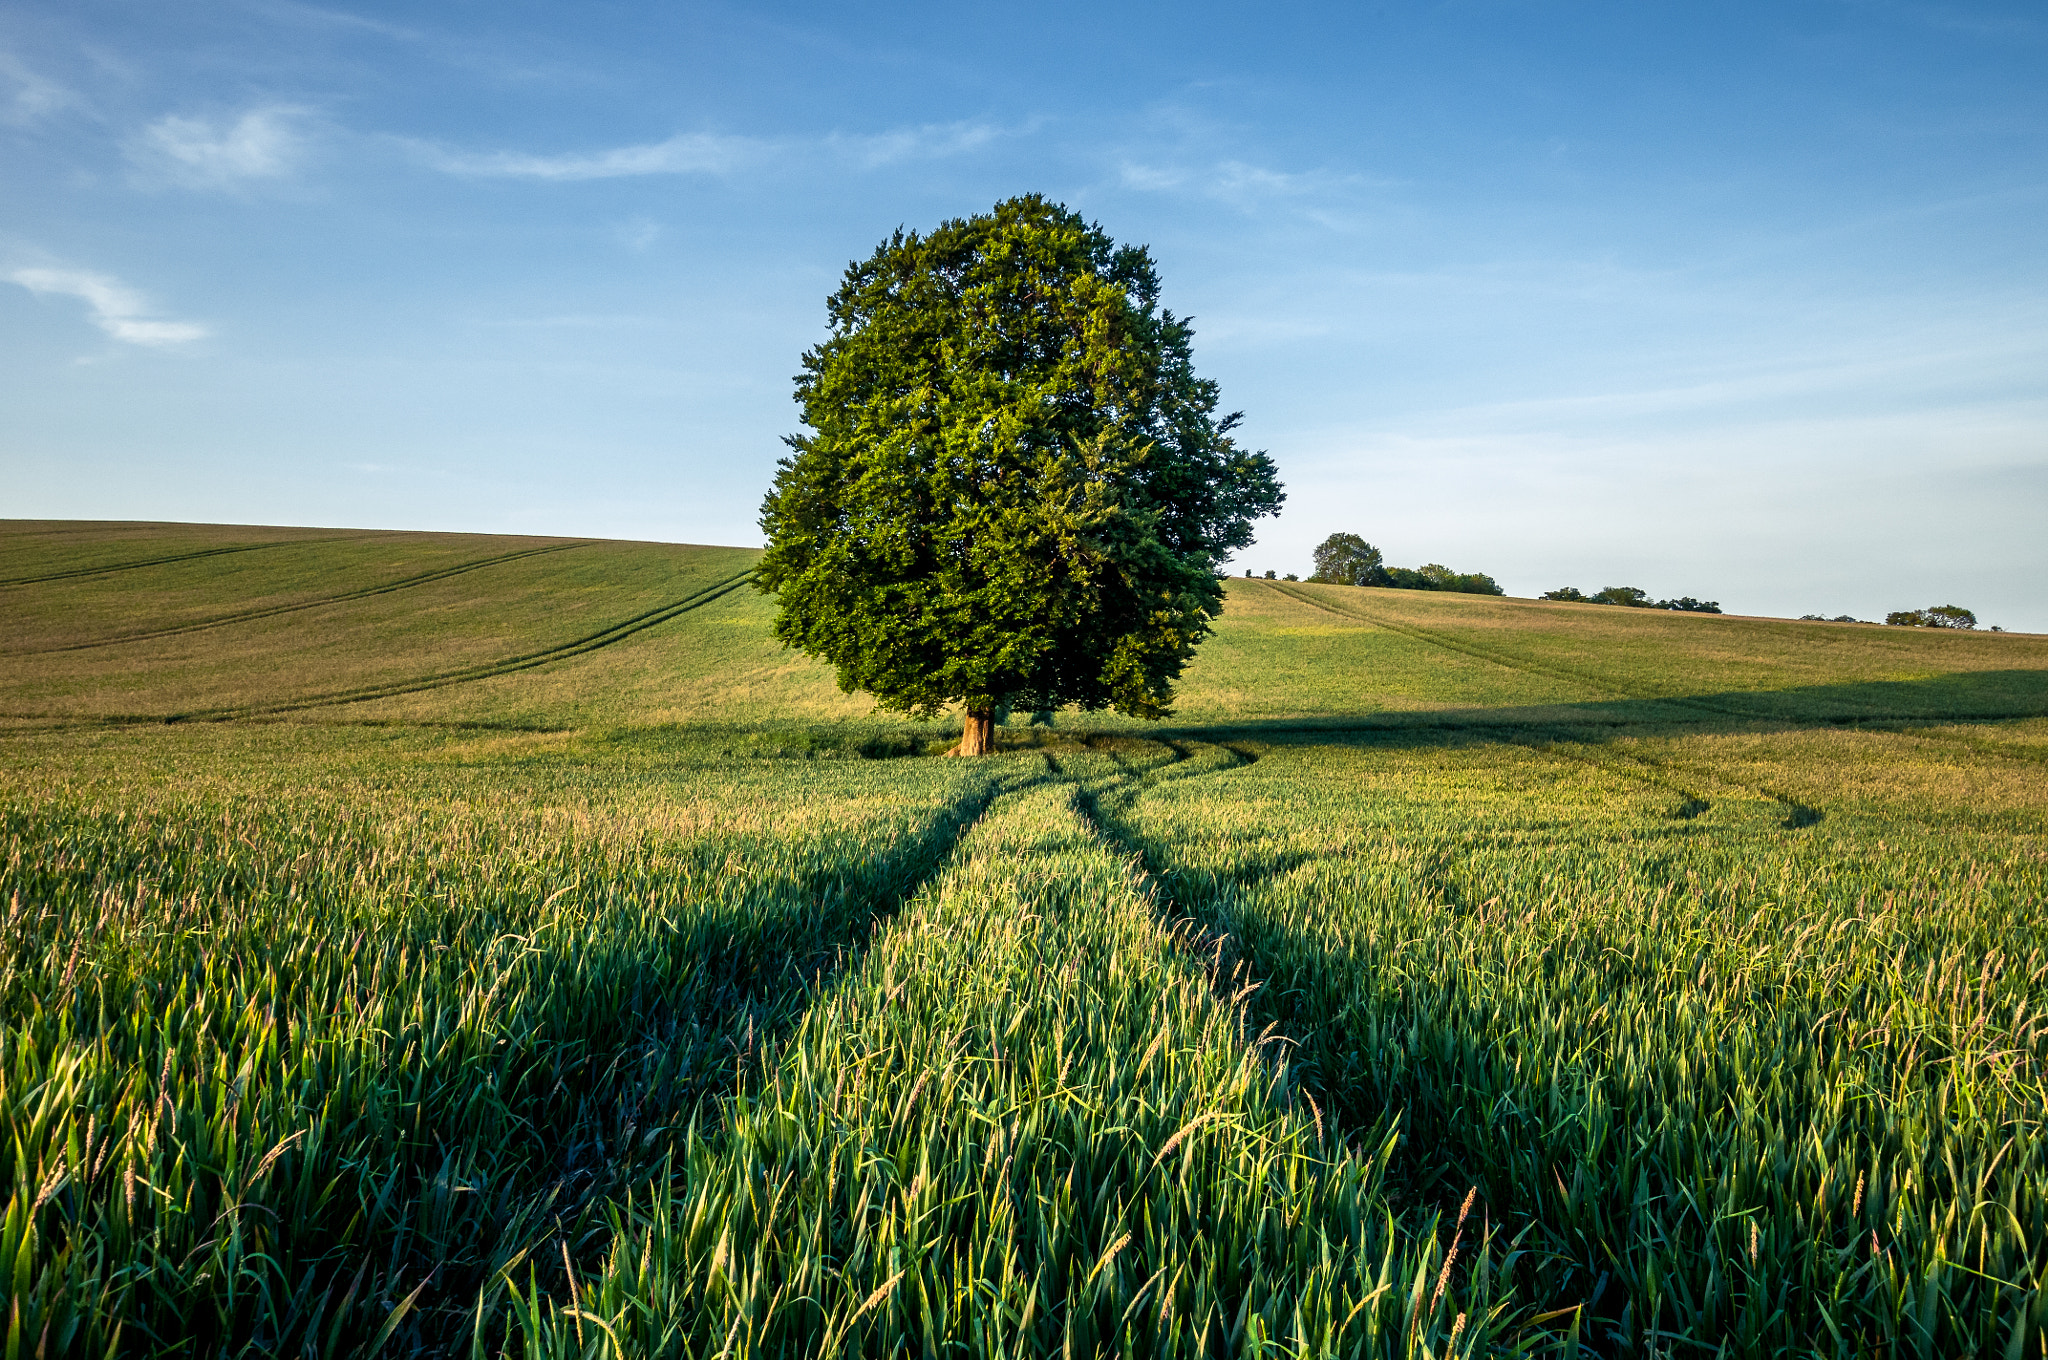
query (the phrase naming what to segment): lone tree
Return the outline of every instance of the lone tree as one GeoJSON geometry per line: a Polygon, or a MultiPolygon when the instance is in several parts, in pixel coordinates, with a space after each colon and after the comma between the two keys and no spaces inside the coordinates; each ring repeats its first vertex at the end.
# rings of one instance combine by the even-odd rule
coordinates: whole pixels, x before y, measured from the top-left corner
{"type": "Polygon", "coordinates": [[[1310,579],[1315,582],[1361,586],[1381,584],[1384,577],[1383,556],[1379,549],[1355,533],[1339,532],[1329,536],[1313,552],[1314,571],[1310,579]]]}
{"type": "Polygon", "coordinates": [[[872,692],[881,708],[929,719],[950,703],[966,707],[960,755],[989,752],[999,711],[1073,706],[1155,719],[1169,714],[1175,680],[1223,606],[1216,565],[1250,541],[1253,520],[1276,512],[1284,497],[1269,457],[1240,449],[1229,434],[1241,416],[1217,416],[1218,387],[1193,373],[1190,323],[1158,307],[1159,277],[1145,248],[1124,246],[1064,207],[1030,194],[923,235],[898,231],[868,259],[851,264],[828,304],[830,338],[804,354],[796,386],[807,432],[790,436],[760,520],[768,541],[757,584],[778,597],[777,638],[836,667],[842,690],[872,692]]]}

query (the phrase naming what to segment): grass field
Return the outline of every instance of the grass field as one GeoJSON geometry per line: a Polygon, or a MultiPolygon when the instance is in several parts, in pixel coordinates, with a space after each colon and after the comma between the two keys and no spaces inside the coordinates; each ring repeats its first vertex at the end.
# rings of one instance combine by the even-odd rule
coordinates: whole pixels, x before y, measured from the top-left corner
{"type": "Polygon", "coordinates": [[[2048,1347],[2048,910],[2048,641],[1240,580],[1165,725],[1061,713],[1049,729],[1011,720],[1000,757],[937,761],[946,732],[884,716],[772,642],[744,549],[328,530],[9,522],[0,528],[0,1250],[7,1357],[126,1354],[2042,1355],[2048,1347]]]}

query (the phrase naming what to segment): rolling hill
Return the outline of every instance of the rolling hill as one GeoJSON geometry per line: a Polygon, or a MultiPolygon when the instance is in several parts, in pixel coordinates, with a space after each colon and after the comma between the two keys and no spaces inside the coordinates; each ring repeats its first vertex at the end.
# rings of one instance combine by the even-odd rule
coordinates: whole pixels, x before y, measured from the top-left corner
{"type": "Polygon", "coordinates": [[[1169,722],[1013,714],[995,757],[942,761],[947,727],[876,715],[821,667],[775,646],[748,549],[546,538],[220,526],[0,524],[0,1234],[9,1354],[964,1355],[1784,1355],[2042,1354],[2048,1324],[2048,640],[1236,579],[1169,722]]]}
{"type": "MultiPolygon", "coordinates": [[[[631,542],[370,531],[9,521],[0,526],[0,719],[10,723],[288,718],[308,722],[400,722],[559,729],[687,724],[859,724],[874,721],[868,700],[839,692],[828,669],[780,648],[767,633],[773,603],[749,585],[753,550],[631,542]]],[[[1172,729],[1561,724],[1585,728],[1755,720],[1809,724],[2048,716],[2048,638],[1665,613],[1599,606],[1231,579],[1226,613],[1186,674],[1172,729]]],[[[1130,726],[1109,715],[1064,715],[1055,721],[1105,729],[1130,726]]]]}

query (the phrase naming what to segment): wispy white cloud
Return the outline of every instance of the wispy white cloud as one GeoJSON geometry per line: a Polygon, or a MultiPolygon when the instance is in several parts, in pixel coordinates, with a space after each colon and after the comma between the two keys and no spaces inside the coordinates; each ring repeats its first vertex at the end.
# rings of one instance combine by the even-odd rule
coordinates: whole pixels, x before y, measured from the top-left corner
{"type": "Polygon", "coordinates": [[[617,226],[614,233],[617,240],[628,249],[638,252],[647,250],[663,233],[661,224],[644,215],[635,215],[617,226]]]}
{"type": "Polygon", "coordinates": [[[305,138],[299,124],[305,111],[293,106],[275,105],[249,110],[232,121],[169,115],[148,126],[127,146],[131,158],[143,171],[194,187],[226,187],[254,180],[281,178],[294,170],[303,158],[305,138]]]}
{"type": "Polygon", "coordinates": [[[2048,315],[2036,307],[1994,307],[1963,317],[1917,319],[1887,331],[1885,317],[1870,318],[1867,336],[1797,337],[1776,350],[1759,347],[1739,360],[1702,356],[1689,362],[1673,357],[1658,363],[1652,381],[1467,405],[1437,413],[1435,419],[1467,428],[1582,428],[1649,420],[1662,430],[1700,420],[1788,418],[1791,412],[1849,414],[1879,422],[1985,403],[2031,410],[2037,431],[2048,406],[2037,381],[2048,352],[2048,315]]]}
{"type": "Polygon", "coordinates": [[[559,182],[670,174],[725,174],[770,155],[776,144],[759,139],[708,133],[682,133],[661,142],[594,151],[550,155],[510,151],[476,153],[451,150],[429,142],[408,139],[407,144],[425,164],[445,173],[466,177],[530,179],[559,182]]]}
{"type": "Polygon", "coordinates": [[[15,126],[31,125],[79,101],[76,95],[66,87],[36,72],[12,53],[0,51],[0,124],[15,126]]]}
{"type": "Polygon", "coordinates": [[[464,177],[526,179],[563,182],[660,175],[725,175],[768,163],[820,156],[863,170],[971,153],[1005,134],[1003,129],[982,122],[923,125],[869,134],[837,133],[811,138],[766,138],[704,132],[679,133],[662,141],[589,151],[552,154],[515,151],[470,152],[414,138],[403,142],[422,163],[445,173],[464,177]]]}
{"type": "Polygon", "coordinates": [[[863,168],[878,168],[907,161],[939,159],[970,152],[990,143],[1002,134],[1002,130],[992,125],[976,122],[958,122],[946,124],[930,124],[872,134],[833,134],[825,140],[826,149],[842,159],[849,160],[863,168]]]}
{"type": "Polygon", "coordinates": [[[421,35],[412,29],[348,12],[290,0],[263,0],[251,6],[256,12],[277,20],[313,27],[362,31],[404,41],[417,41],[421,35]]]}
{"type": "MultiPolygon", "coordinates": [[[[1280,203],[1313,216],[1327,213],[1327,205],[1348,201],[1364,188],[1387,187],[1388,182],[1323,170],[1283,171],[1234,159],[1198,166],[1150,163],[1125,159],[1117,168],[1121,186],[1138,192],[1185,193],[1220,201],[1248,211],[1280,203]]],[[[1324,225],[1337,225],[1333,218],[1324,225]]]]}
{"type": "Polygon", "coordinates": [[[1212,192],[1225,196],[1295,196],[1327,185],[1332,177],[1313,173],[1294,173],[1279,171],[1236,160],[1227,160],[1216,166],[1210,185],[1212,192]]]}
{"type": "Polygon", "coordinates": [[[555,330],[563,329],[613,330],[618,329],[681,329],[687,324],[672,316],[630,314],[566,314],[553,316],[480,319],[471,324],[496,328],[555,330]]]}
{"type": "Polygon", "coordinates": [[[1188,172],[1179,168],[1148,165],[1134,162],[1125,162],[1120,167],[1120,179],[1123,187],[1146,192],[1163,192],[1181,187],[1188,180],[1188,172]]]}
{"type": "Polygon", "coordinates": [[[95,324],[117,341],[150,347],[177,346],[207,337],[208,328],[194,323],[166,320],[152,315],[152,310],[141,295],[109,276],[88,271],[53,268],[21,268],[5,277],[39,296],[54,295],[76,297],[85,303],[95,324]]]}
{"type": "Polygon", "coordinates": [[[1220,316],[1213,314],[1205,315],[1198,331],[1202,345],[1244,349],[1295,344],[1308,340],[1324,340],[1337,330],[1331,321],[1312,317],[1226,313],[1220,316]]]}

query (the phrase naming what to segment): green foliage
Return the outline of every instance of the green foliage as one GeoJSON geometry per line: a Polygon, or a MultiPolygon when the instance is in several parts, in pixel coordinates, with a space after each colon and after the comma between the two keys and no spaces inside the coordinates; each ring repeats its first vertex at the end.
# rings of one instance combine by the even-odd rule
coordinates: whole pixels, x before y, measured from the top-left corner
{"type": "Polygon", "coordinates": [[[1431,563],[1416,569],[1393,567],[1385,568],[1379,584],[1402,589],[1447,591],[1457,593],[1500,596],[1506,593],[1491,576],[1483,573],[1458,573],[1440,564],[1431,563]]]}
{"type": "Polygon", "coordinates": [[[1341,532],[1330,535],[1314,552],[1315,569],[1309,580],[1318,583],[1494,595],[1504,595],[1504,590],[1488,575],[1481,573],[1457,573],[1442,565],[1432,563],[1416,569],[1386,566],[1381,551],[1355,534],[1341,532]]]}
{"type": "Polygon", "coordinates": [[[1542,593],[1539,599],[1617,605],[1625,607],[1718,614],[1722,612],[1719,602],[1700,600],[1690,596],[1659,600],[1652,599],[1643,589],[1630,586],[1609,586],[1589,596],[1574,587],[1568,586],[1542,593]]]}
{"type": "Polygon", "coordinates": [[[1314,550],[1311,580],[1318,583],[1365,586],[1382,584],[1383,555],[1380,550],[1356,534],[1340,532],[1329,536],[1314,550]]]}
{"type": "Polygon", "coordinates": [[[22,1357],[135,1353],[538,1356],[851,1354],[1076,1355],[2038,1355],[2048,1339],[2048,1027],[2043,1020],[2048,641],[1915,629],[1815,630],[1447,594],[1234,579],[1175,729],[1156,741],[1019,721],[992,762],[939,761],[922,726],[838,721],[824,670],[773,648],[767,599],[745,591],[665,614],[746,556],[613,544],[510,559],[533,546],[417,542],[220,544],[186,530],[57,555],[50,570],[107,572],[0,588],[34,647],[9,655],[9,696],[64,674],[111,711],[179,711],[202,665],[246,674],[211,702],[259,708],[318,684],[316,658],[346,653],[346,685],[411,676],[444,645],[487,675],[412,695],[302,708],[280,721],[117,723],[59,714],[0,725],[0,1262],[8,1271],[7,1344],[22,1357]],[[266,554],[307,577],[284,599],[225,592],[266,554]],[[104,640],[169,617],[228,617],[161,649],[104,640]],[[653,612],[660,623],[536,667],[512,662],[653,612]],[[699,712],[800,711],[771,724],[680,722],[699,712]],[[392,628],[391,599],[463,616],[392,628]],[[572,629],[550,617],[598,596],[572,629]]]}
{"type": "Polygon", "coordinates": [[[843,690],[871,692],[882,708],[927,716],[956,701],[975,714],[1003,706],[1041,710],[1071,705],[1155,719],[1169,711],[1176,679],[1222,606],[1214,565],[1250,541],[1252,520],[1276,512],[1283,498],[1270,458],[1239,449],[1230,434],[1239,416],[1217,416],[1217,385],[1194,375],[1189,323],[1158,307],[1159,278],[1145,249],[1119,245],[1070,210],[1029,195],[922,235],[899,232],[853,266],[829,301],[830,338],[805,354],[796,391],[808,432],[790,437],[760,521],[769,541],[757,579],[780,600],[774,634],[786,644],[833,664],[843,690]]]}
{"type": "MultiPolygon", "coordinates": [[[[1165,919],[1154,887],[1087,816],[1084,791],[1173,757],[1154,745],[1105,754],[1064,751],[1058,784],[1034,757],[1009,761],[1017,792],[996,804],[846,983],[823,997],[730,1109],[717,1136],[693,1139],[672,1175],[614,1213],[610,1251],[583,1283],[581,1309],[631,1354],[947,1354],[1009,1356],[1303,1352],[1368,1355],[1472,1354],[1507,1338],[1511,1321],[1494,1286],[1505,1244],[1488,1239],[1477,1215],[1387,1214],[1380,1180],[1394,1141],[1392,1126],[1350,1150],[1294,1091],[1283,1062],[1246,1032],[1243,981],[1208,964],[1209,941],[1165,919]]],[[[584,1355],[577,1319],[559,1290],[519,1308],[519,1337],[528,1356],[584,1355]]],[[[1186,763],[1215,773],[1237,762],[1212,748],[1186,763]]]]}
{"type": "MultiPolygon", "coordinates": [[[[1885,733],[1820,740],[1795,764],[1818,808],[1758,778],[1743,744],[1671,734],[1619,743],[1545,746],[1443,737],[1279,744],[1227,777],[1175,780],[1104,804],[1112,826],[1141,847],[1176,905],[1229,942],[1222,955],[1262,981],[1253,1022],[1299,1038],[1296,1071],[1337,1128],[1368,1138],[1397,1109],[1405,1136],[1386,1173],[1396,1194],[1420,1204],[1455,1204],[1468,1188],[1523,1249],[1508,1269],[1530,1314],[1585,1307],[1583,1340],[1602,1354],[1662,1353],[1673,1340],[1739,1355],[2032,1354],[2042,1344],[2048,1283],[2048,1035],[2034,1018],[2048,947],[2038,904],[2048,882],[2030,817],[1998,830],[1949,807],[1917,809],[1901,789],[1862,804],[1838,777],[1897,767],[1916,743],[1885,733]]],[[[1922,778],[1962,752],[1930,752],[1922,778]]]]}
{"type": "Polygon", "coordinates": [[[1969,630],[1976,629],[1977,619],[1973,611],[1954,605],[1943,605],[1915,611],[1897,611],[1887,614],[1885,621],[1887,625],[1969,630]]]}

